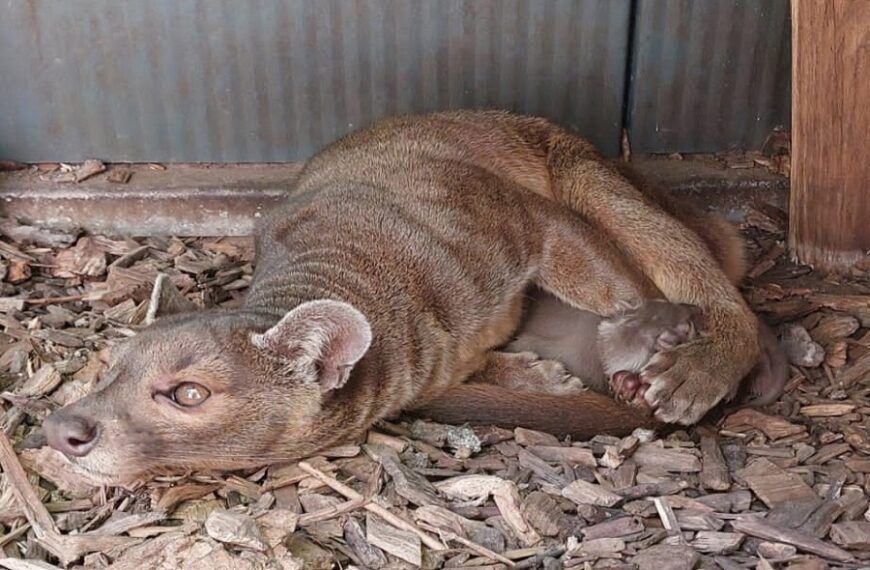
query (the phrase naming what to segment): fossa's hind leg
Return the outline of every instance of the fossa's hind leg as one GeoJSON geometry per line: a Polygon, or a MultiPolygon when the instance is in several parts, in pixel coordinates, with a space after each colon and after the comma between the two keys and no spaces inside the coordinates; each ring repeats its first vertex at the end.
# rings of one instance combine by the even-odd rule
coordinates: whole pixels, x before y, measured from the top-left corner
{"type": "Polygon", "coordinates": [[[656,417],[662,421],[689,424],[696,422],[714,405],[732,393],[757,360],[759,353],[756,318],[701,239],[696,234],[643,195],[624,178],[570,135],[555,128],[548,146],[548,161],[555,199],[581,214],[619,247],[634,267],[647,276],[669,301],[696,304],[703,312],[708,333],[703,339],[658,353],[643,373],[649,386],[644,398],[656,411],[656,417]]]}
{"type": "Polygon", "coordinates": [[[546,243],[535,284],[571,306],[606,317],[612,315],[627,304],[638,304],[643,301],[661,296],[653,283],[634,267],[617,247],[598,231],[575,215],[555,207],[550,214],[550,222],[547,227],[546,243]]]}

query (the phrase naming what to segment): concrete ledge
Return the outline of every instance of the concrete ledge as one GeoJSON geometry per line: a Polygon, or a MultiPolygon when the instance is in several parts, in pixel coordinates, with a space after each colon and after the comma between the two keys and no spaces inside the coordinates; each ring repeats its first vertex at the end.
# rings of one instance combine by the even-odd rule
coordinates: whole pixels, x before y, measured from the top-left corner
{"type": "Polygon", "coordinates": [[[254,220],[285,197],[301,167],[297,164],[268,165],[240,165],[203,166],[185,165],[172,165],[163,170],[152,170],[146,165],[117,165],[109,168],[134,171],[128,184],[109,183],[105,173],[79,183],[57,182],[57,175],[26,171],[0,174],[0,213],[37,225],[58,228],[80,227],[91,232],[112,235],[193,235],[197,236],[250,235],[254,220]]]}
{"type": "MultiPolygon", "coordinates": [[[[287,194],[301,167],[299,163],[286,164],[228,165],[168,165],[165,170],[156,170],[148,165],[112,165],[109,171],[79,183],[61,182],[59,173],[46,173],[36,169],[0,174],[0,213],[36,225],[65,229],[79,227],[91,232],[112,235],[163,235],[194,236],[250,235],[255,219],[279,203],[287,194]],[[134,173],[127,184],[110,183],[107,179],[113,170],[129,170],[134,173]]],[[[640,174],[654,182],[682,193],[701,206],[721,212],[739,221],[752,201],[760,199],[784,209],[787,202],[788,180],[770,173],[763,168],[737,169],[717,168],[704,161],[641,157],[633,160],[632,165],[640,174]]]]}
{"type": "Polygon", "coordinates": [[[662,156],[641,156],[632,159],[631,167],[647,180],[680,194],[697,205],[722,214],[734,222],[742,222],[753,203],[760,201],[776,206],[784,211],[788,211],[789,179],[773,173],[762,167],[744,168],[722,168],[707,160],[693,159],[677,160],[662,156]]]}

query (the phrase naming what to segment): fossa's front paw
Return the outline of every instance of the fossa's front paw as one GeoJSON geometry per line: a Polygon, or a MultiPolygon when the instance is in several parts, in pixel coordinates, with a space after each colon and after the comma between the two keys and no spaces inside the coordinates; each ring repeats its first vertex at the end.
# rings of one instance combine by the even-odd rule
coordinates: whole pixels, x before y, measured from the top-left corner
{"type": "Polygon", "coordinates": [[[722,351],[711,338],[704,338],[656,354],[641,374],[641,382],[647,385],[643,397],[646,402],[654,411],[656,418],[663,422],[690,425],[699,421],[703,415],[729,394],[739,382],[740,378],[721,357],[722,351]],[[720,374],[714,375],[713,370],[720,374]]]}
{"type": "Polygon", "coordinates": [[[493,377],[491,381],[504,387],[521,391],[557,395],[572,394],[588,389],[582,380],[570,374],[560,362],[552,360],[542,359],[536,354],[532,352],[521,352],[519,353],[497,353],[497,367],[491,370],[493,377]]]}

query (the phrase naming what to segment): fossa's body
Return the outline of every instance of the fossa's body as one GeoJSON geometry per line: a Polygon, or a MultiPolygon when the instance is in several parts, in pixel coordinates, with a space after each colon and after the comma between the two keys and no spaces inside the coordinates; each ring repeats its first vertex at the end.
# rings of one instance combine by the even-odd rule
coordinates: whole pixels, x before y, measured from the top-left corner
{"type": "Polygon", "coordinates": [[[656,355],[644,370],[646,402],[658,421],[691,423],[734,390],[758,359],[757,321],[717,260],[708,223],[687,216],[683,225],[652,196],[631,183],[601,159],[591,145],[544,120],[494,112],[453,112],[387,120],[333,143],[307,164],[286,204],[270,215],[257,233],[258,267],[242,308],[169,316],[122,345],[101,389],[50,416],[45,427],[49,441],[90,472],[112,482],[166,469],[198,468],[233,469],[301,457],[360,435],[376,420],[409,409],[445,402],[466,419],[514,412],[513,423],[579,435],[628,432],[653,420],[608,397],[590,392],[567,396],[540,396],[540,409],[529,411],[526,397],[499,386],[463,383],[485,367],[493,349],[508,342],[520,324],[525,292],[534,285],[576,308],[609,317],[623,305],[657,297],[698,306],[704,316],[707,335],[656,355]]]}

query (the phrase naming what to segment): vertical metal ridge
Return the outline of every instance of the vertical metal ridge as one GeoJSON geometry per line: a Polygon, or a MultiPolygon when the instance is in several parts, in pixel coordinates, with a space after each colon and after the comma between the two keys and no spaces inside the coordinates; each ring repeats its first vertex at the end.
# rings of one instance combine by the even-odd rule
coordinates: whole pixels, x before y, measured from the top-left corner
{"type": "Polygon", "coordinates": [[[198,141],[195,156],[218,156],[220,144],[219,129],[217,118],[219,110],[213,103],[213,83],[207,70],[213,65],[206,20],[204,14],[209,10],[209,0],[196,0],[192,10],[183,10],[192,21],[188,24],[193,32],[194,42],[188,46],[187,52],[194,56],[189,62],[191,89],[195,97],[190,108],[194,113],[194,139],[198,141]]]}
{"type": "Polygon", "coordinates": [[[630,132],[633,150],[640,152],[712,152],[732,148],[758,148],[773,126],[787,122],[790,91],[790,63],[782,56],[789,39],[788,0],[641,0],[638,4],[635,32],[633,81],[629,104],[630,132]]]}
{"type": "Polygon", "coordinates": [[[0,89],[5,108],[0,113],[0,155],[24,161],[101,159],[109,161],[275,161],[304,159],[337,136],[389,114],[464,107],[497,107],[546,116],[577,129],[611,155],[616,153],[622,106],[630,0],[255,0],[242,4],[228,0],[191,0],[40,2],[10,0],[0,21],[0,89]]]}

